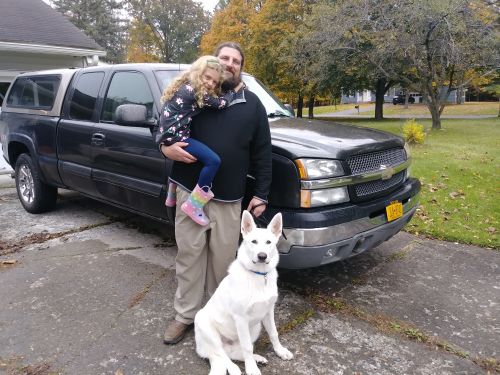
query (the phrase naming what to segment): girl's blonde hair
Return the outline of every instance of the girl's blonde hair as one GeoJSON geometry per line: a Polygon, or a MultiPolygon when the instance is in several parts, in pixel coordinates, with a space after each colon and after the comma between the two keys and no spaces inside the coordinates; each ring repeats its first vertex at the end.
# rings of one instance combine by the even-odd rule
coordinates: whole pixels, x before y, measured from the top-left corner
{"type": "MultiPolygon", "coordinates": [[[[224,67],[220,64],[218,59],[214,56],[207,55],[199,58],[194,62],[192,64],[189,70],[184,72],[166,87],[160,100],[164,103],[172,98],[182,85],[188,83],[193,87],[196,101],[199,107],[202,108],[204,104],[203,100],[204,94],[208,91],[202,84],[202,76],[206,68],[215,69],[220,75],[222,77],[224,71],[224,67]]],[[[210,95],[219,96],[221,92],[220,88],[222,79],[221,80],[214,90],[208,92],[210,95]]]]}

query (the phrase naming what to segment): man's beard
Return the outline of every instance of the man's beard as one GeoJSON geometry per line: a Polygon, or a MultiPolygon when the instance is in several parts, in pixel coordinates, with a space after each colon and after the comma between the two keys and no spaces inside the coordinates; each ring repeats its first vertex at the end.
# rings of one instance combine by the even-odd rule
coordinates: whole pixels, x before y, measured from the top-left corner
{"type": "Polygon", "coordinates": [[[221,88],[223,92],[226,92],[233,89],[238,86],[238,85],[241,81],[241,75],[240,75],[236,77],[234,76],[224,80],[221,85],[221,88]]]}

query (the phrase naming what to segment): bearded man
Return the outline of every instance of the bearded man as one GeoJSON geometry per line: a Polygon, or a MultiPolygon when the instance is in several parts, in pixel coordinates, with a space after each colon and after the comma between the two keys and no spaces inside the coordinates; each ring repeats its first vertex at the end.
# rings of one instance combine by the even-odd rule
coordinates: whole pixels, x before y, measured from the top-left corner
{"type": "Polygon", "coordinates": [[[175,344],[182,340],[187,330],[192,326],[195,315],[201,308],[206,292],[209,298],[227,273],[228,266],[235,258],[240,231],[241,206],[245,191],[247,174],[250,170],[255,180],[254,195],[246,209],[255,216],[260,216],[266,207],[271,181],[271,141],[267,114],[264,107],[256,95],[247,90],[241,79],[244,57],[241,46],[233,42],[226,42],[219,45],[214,54],[225,68],[222,89],[226,91],[233,89],[237,93],[228,108],[220,111],[205,110],[193,118],[191,129],[191,136],[207,145],[221,158],[221,164],[212,185],[213,198],[204,208],[210,222],[207,226],[199,226],[181,210],[180,206],[187,198],[196,185],[201,166],[191,154],[184,150],[186,143],[178,142],[169,146],[161,145],[163,155],[174,161],[170,178],[177,184],[177,206],[175,224],[175,233],[178,250],[176,261],[176,276],[178,284],[174,300],[175,318],[169,323],[164,336],[164,344],[175,344]]]}

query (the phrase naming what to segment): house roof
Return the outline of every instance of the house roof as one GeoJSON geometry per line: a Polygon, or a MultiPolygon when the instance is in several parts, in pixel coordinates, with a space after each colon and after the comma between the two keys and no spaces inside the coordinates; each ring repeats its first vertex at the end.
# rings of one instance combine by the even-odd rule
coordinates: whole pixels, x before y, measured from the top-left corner
{"type": "Polygon", "coordinates": [[[0,42],[22,43],[31,44],[57,46],[96,50],[104,50],[97,43],[74,25],[65,17],[60,13],[55,10],[41,0],[0,0],[0,42]]]}

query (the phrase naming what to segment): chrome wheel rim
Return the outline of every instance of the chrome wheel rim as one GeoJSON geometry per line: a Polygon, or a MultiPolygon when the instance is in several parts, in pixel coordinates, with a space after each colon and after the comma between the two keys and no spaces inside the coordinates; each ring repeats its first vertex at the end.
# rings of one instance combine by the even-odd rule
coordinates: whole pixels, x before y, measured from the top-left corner
{"type": "Polygon", "coordinates": [[[27,165],[22,165],[18,172],[19,174],[18,182],[19,186],[20,198],[25,202],[30,204],[34,201],[35,197],[35,191],[33,177],[31,170],[27,165]]]}

